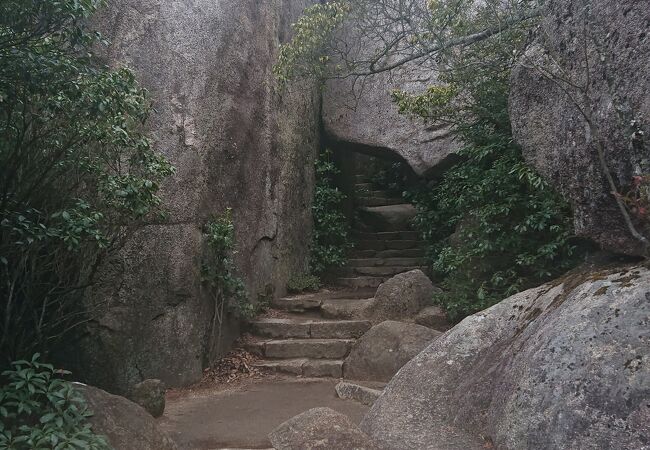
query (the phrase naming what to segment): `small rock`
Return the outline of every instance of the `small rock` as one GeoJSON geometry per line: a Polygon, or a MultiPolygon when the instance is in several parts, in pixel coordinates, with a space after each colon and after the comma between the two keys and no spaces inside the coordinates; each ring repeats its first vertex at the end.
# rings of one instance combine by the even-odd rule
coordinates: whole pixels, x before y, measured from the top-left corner
{"type": "Polygon", "coordinates": [[[345,378],[359,380],[388,381],[398,372],[400,368],[424,349],[442,333],[419,325],[392,321],[386,321],[375,326],[357,341],[344,363],[343,373],[345,378]]]}
{"type": "Polygon", "coordinates": [[[348,382],[342,381],[336,385],[335,389],[339,398],[346,400],[353,400],[368,406],[372,406],[377,399],[381,396],[382,392],[383,391],[348,382]]]}
{"type": "Polygon", "coordinates": [[[94,387],[79,384],[75,384],[75,388],[83,394],[89,409],[93,414],[89,419],[93,432],[106,437],[111,448],[118,450],[177,450],[177,446],[169,436],[159,428],[155,420],[139,405],[125,398],[113,395],[94,387]]]}
{"type": "Polygon", "coordinates": [[[374,323],[380,323],[386,320],[398,320],[412,318],[425,306],[430,303],[435,293],[441,291],[434,286],[429,278],[421,271],[421,270],[417,269],[397,275],[384,283],[380,285],[375,295],[375,301],[373,307],[369,311],[370,319],[374,323]]]}
{"type": "Polygon", "coordinates": [[[445,312],[439,307],[435,306],[431,306],[423,309],[415,318],[415,323],[440,331],[445,331],[451,328],[451,325],[448,320],[445,312]]]}
{"type": "Polygon", "coordinates": [[[314,408],[290,419],[282,424],[269,435],[269,439],[276,450],[348,450],[352,449],[359,450],[376,450],[380,448],[346,416],[328,408],[314,408]]]}
{"type": "Polygon", "coordinates": [[[166,386],[161,380],[153,379],[148,379],[134,386],[131,397],[131,400],[141,406],[155,418],[161,417],[163,415],[165,408],[165,398],[166,386]]]}

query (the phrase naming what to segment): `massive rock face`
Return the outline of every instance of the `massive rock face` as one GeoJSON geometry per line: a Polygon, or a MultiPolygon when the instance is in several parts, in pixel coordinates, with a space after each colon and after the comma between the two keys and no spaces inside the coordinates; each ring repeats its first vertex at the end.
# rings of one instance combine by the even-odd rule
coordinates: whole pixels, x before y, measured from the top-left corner
{"type": "MultiPolygon", "coordinates": [[[[171,387],[191,383],[200,378],[206,359],[205,341],[212,312],[211,299],[201,288],[202,227],[209,217],[232,206],[237,238],[237,265],[253,300],[260,294],[281,293],[290,274],[305,269],[311,223],[310,209],[313,183],[313,164],[319,143],[319,96],[309,85],[282,92],[275,91],[272,69],[280,42],[289,39],[289,26],[311,2],[307,0],[196,0],[189,2],[157,0],[113,0],[98,19],[98,27],[112,42],[105,55],[110,66],[128,65],[151,94],[155,110],[148,125],[157,148],[168,156],[178,172],[164,187],[163,197],[171,218],[164,223],[148,226],[132,238],[119,256],[103,266],[99,284],[90,295],[99,308],[87,330],[79,363],[93,384],[124,394],[132,385],[147,378],[159,378],[171,387]]],[[[229,323],[222,331],[224,349],[236,335],[236,328],[229,323]]]]}
{"type": "MultiPolygon", "coordinates": [[[[522,145],[526,159],[573,201],[576,213],[575,220],[577,232],[596,241],[608,250],[633,255],[641,254],[643,249],[626,228],[598,161],[595,143],[600,139],[605,149],[607,164],[622,194],[632,186],[632,176],[650,173],[650,95],[650,8],[647,1],[625,0],[614,2],[607,0],[548,0],[536,47],[513,73],[510,106],[515,139],[522,145]],[[560,78],[582,87],[577,89],[550,81],[534,68],[540,61],[539,56],[544,49],[549,50],[564,72],[560,78]],[[593,119],[594,129],[589,128],[576,103],[593,119]],[[639,130],[645,133],[644,140],[639,133],[632,137],[639,130]],[[638,129],[631,126],[632,121],[637,121],[638,129]],[[574,101],[562,90],[567,89],[574,101]]],[[[557,67],[546,67],[558,73],[557,67]]]]}
{"type": "MultiPolygon", "coordinates": [[[[340,144],[349,144],[353,149],[380,156],[395,156],[409,164],[416,174],[426,176],[434,174],[457,161],[456,151],[462,146],[453,137],[448,126],[434,126],[401,114],[391,98],[391,91],[398,89],[413,93],[420,93],[436,83],[435,70],[419,61],[406,64],[394,70],[361,78],[353,77],[329,80],[323,93],[323,125],[328,137],[340,144]]],[[[359,60],[368,60],[370,53],[378,50],[380,44],[358,33],[358,25],[353,20],[345,25],[340,37],[345,43],[347,50],[359,60]]]]}
{"type": "Polygon", "coordinates": [[[441,337],[401,369],[361,424],[361,429],[390,449],[466,449],[495,448],[504,449],[597,448],[638,449],[650,446],[650,271],[644,267],[569,275],[557,285],[550,284],[518,294],[483,312],[470,317],[441,337]]]}

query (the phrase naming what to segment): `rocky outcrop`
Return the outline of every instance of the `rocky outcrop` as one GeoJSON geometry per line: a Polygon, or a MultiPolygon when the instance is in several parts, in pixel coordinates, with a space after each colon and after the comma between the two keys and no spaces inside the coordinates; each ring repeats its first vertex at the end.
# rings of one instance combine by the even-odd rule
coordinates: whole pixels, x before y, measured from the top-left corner
{"type": "Polygon", "coordinates": [[[392,321],[386,321],[373,327],[355,343],[343,366],[343,375],[346,379],[376,381],[389,381],[399,370],[403,366],[443,333],[419,325],[392,321]]]}
{"type": "Polygon", "coordinates": [[[363,433],[348,417],[329,408],[313,408],[289,420],[281,425],[269,435],[272,444],[276,450],[347,450],[351,449],[360,450],[375,450],[379,449],[368,436],[363,433]]]}
{"type": "Polygon", "coordinates": [[[106,437],[111,448],[118,450],[177,450],[177,447],[171,438],[159,428],[156,422],[147,411],[136,404],[122,397],[116,396],[96,388],[83,385],[75,385],[75,389],[79,390],[83,395],[90,410],[93,414],[89,419],[93,432],[106,437]]]}
{"type": "MultiPolygon", "coordinates": [[[[165,223],[148,226],[130,239],[122,253],[104,265],[91,296],[96,319],[86,329],[77,366],[93,384],[124,394],[145,378],[159,378],[170,387],[189,384],[200,379],[207,355],[217,353],[205,347],[212,310],[211,299],[200,287],[200,262],[203,243],[201,229],[210,215],[223,213],[227,207],[233,208],[237,245],[237,266],[253,299],[276,292],[281,295],[290,273],[299,273],[305,269],[311,223],[310,210],[313,181],[313,163],[318,146],[319,108],[318,92],[309,86],[296,86],[282,92],[276,92],[271,71],[279,44],[289,38],[289,27],[311,0],[280,0],[266,3],[253,0],[198,0],[190,2],[171,2],[160,0],[114,0],[97,20],[97,26],[112,42],[105,55],[108,65],[132,67],[142,85],[149,90],[155,109],[148,125],[155,146],[175,164],[178,173],[163,186],[163,199],[170,216],[165,223]]],[[[222,351],[237,335],[237,327],[230,321],[222,329],[222,351]]]]}
{"type": "Polygon", "coordinates": [[[485,311],[470,317],[441,337],[401,369],[362,422],[361,429],[390,449],[434,448],[439,449],[478,449],[487,447],[505,449],[574,448],[615,448],[624,450],[646,448],[650,439],[650,270],[642,267],[619,270],[573,274],[558,282],[520,293],[485,311]]]}
{"type": "Polygon", "coordinates": [[[510,102],[510,113],[515,138],[522,145],[525,158],[573,202],[575,209],[575,225],[578,234],[592,239],[608,250],[631,255],[642,254],[643,248],[627,229],[606,181],[596,151],[596,142],[602,142],[609,169],[622,195],[632,187],[633,175],[650,174],[650,139],[650,100],[647,94],[650,89],[650,10],[646,1],[626,0],[614,2],[606,0],[553,0],[547,2],[541,29],[535,46],[513,74],[510,102]],[[540,55],[549,50],[564,73],[556,78],[583,87],[576,89],[561,81],[549,81],[535,65],[557,72],[557,68],[546,64],[540,55]],[[590,117],[593,125],[590,130],[580,108],[590,117]]]}
{"type": "Polygon", "coordinates": [[[451,328],[451,325],[444,310],[442,308],[435,306],[430,306],[421,310],[414,318],[415,323],[436,330],[445,331],[451,328]]]}
{"type": "MultiPolygon", "coordinates": [[[[435,73],[431,68],[416,61],[405,65],[395,70],[361,78],[353,77],[329,80],[323,93],[323,126],[329,138],[370,154],[382,156],[392,155],[407,162],[417,174],[427,176],[433,172],[436,173],[458,160],[455,152],[462,146],[454,139],[448,126],[433,126],[420,120],[399,114],[398,108],[392,100],[391,92],[396,89],[414,93],[420,93],[436,82],[435,73]]],[[[356,32],[358,27],[352,20],[341,33],[341,39],[345,41],[347,50],[353,54],[358,51],[357,60],[369,60],[368,51],[377,50],[378,46],[356,32]]]]}
{"type": "Polygon", "coordinates": [[[149,379],[135,385],[130,396],[131,400],[142,407],[154,417],[156,418],[161,417],[164,413],[166,402],[165,393],[166,395],[166,387],[162,381],[154,379],[149,379]]]}
{"type": "Polygon", "coordinates": [[[372,307],[367,310],[367,318],[374,323],[379,323],[386,320],[394,320],[411,319],[418,314],[422,308],[430,304],[434,295],[440,291],[420,269],[398,274],[378,287],[372,307]]]}

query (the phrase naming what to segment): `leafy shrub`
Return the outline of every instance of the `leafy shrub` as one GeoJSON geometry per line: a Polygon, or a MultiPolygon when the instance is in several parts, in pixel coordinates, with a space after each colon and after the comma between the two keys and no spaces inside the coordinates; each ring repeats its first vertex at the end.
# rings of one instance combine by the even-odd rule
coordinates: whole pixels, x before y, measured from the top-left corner
{"type": "Polygon", "coordinates": [[[572,242],[573,227],[570,207],[523,159],[520,148],[513,141],[507,105],[510,70],[523,38],[520,31],[503,32],[497,43],[488,41],[442,60],[441,86],[434,86],[419,96],[397,91],[393,95],[401,112],[421,117],[429,121],[452,124],[454,132],[466,145],[459,153],[464,159],[447,172],[433,188],[424,187],[411,192],[408,197],[417,207],[415,225],[430,245],[429,255],[435,273],[443,280],[442,285],[446,292],[436,299],[446,310],[451,320],[458,320],[492,305],[515,293],[546,281],[572,268],[578,260],[575,246],[572,242]]]}
{"type": "Polygon", "coordinates": [[[37,354],[29,361],[22,360],[12,363],[13,369],[2,373],[7,382],[0,390],[0,450],[26,450],[39,449],[68,450],[80,449],[93,450],[110,450],[105,437],[94,434],[87,419],[93,415],[88,409],[82,395],[74,389],[73,385],[59,377],[69,372],[55,370],[51,365],[39,362],[39,355],[37,354]]]}
{"type": "Polygon", "coordinates": [[[312,209],[313,214],[314,226],[311,248],[310,268],[312,273],[319,274],[330,268],[343,266],[347,260],[346,254],[352,247],[350,236],[350,225],[343,211],[343,203],[346,197],[335,185],[334,178],[340,172],[331,159],[332,154],[331,150],[325,150],[316,164],[316,184],[314,202],[312,209]]]}
{"type": "Polygon", "coordinates": [[[301,274],[299,275],[295,275],[290,278],[287,285],[287,290],[291,293],[316,292],[321,288],[321,280],[318,276],[310,274],[301,274]]]}
{"type": "Polygon", "coordinates": [[[98,36],[87,31],[82,25],[102,2],[98,0],[29,1],[3,0],[0,4],[0,184],[0,343],[1,365],[39,350],[44,351],[73,328],[86,320],[81,305],[81,293],[92,283],[96,269],[107,254],[119,247],[124,238],[144,223],[159,218],[161,202],[157,195],[161,181],[174,172],[171,165],[152,149],[141,129],[150,109],[146,92],[137,85],[134,75],[127,69],[112,70],[99,66],[90,51],[101,43],[98,36]]]}

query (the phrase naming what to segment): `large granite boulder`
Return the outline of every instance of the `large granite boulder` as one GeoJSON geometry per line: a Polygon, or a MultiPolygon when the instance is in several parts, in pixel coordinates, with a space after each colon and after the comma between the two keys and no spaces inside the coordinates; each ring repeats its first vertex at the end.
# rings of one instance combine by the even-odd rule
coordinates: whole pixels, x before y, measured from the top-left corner
{"type": "Polygon", "coordinates": [[[643,254],[643,248],[627,229],[599,163],[595,142],[600,141],[604,147],[607,164],[621,194],[632,188],[633,176],[650,173],[650,49],[650,8],[647,1],[629,0],[551,0],[546,2],[541,30],[533,48],[513,74],[510,102],[510,114],[515,138],[522,145],[525,159],[573,202],[575,209],[575,225],[578,234],[592,239],[608,250],[631,255],[643,254]],[[559,72],[543,55],[548,50],[564,72],[558,77],[583,88],[577,89],[566,84],[549,81],[539,68],[559,72]],[[594,125],[591,130],[579,109],[589,114],[594,125]]]}
{"type": "Polygon", "coordinates": [[[440,289],[435,287],[427,276],[421,270],[418,269],[399,274],[380,285],[375,295],[375,299],[371,307],[366,310],[367,318],[374,323],[378,323],[388,320],[395,320],[412,319],[426,306],[431,303],[434,294],[439,293],[440,289]]]}
{"type": "Polygon", "coordinates": [[[201,287],[200,269],[203,240],[201,229],[211,215],[223,213],[227,207],[232,207],[237,241],[236,265],[252,299],[274,293],[282,295],[290,274],[305,271],[311,222],[310,208],[314,181],[313,166],[319,145],[319,91],[309,85],[291,86],[281,92],[275,89],[272,71],[280,43],[290,39],[290,26],[312,0],[261,2],[254,0],[195,0],[188,2],[157,0],[113,0],[93,23],[112,43],[103,53],[107,65],[132,67],[142,85],[149,90],[155,109],[147,125],[155,146],[175,164],[178,173],[163,186],[163,199],[170,216],[164,223],[149,225],[132,237],[120,253],[102,266],[88,299],[95,318],[83,332],[82,347],[71,366],[91,383],[125,395],[141,380],[156,377],[172,387],[198,382],[204,366],[225,350],[238,335],[236,321],[229,319],[222,329],[222,342],[218,348],[205,348],[214,300],[201,287]]]}
{"type": "Polygon", "coordinates": [[[359,450],[372,450],[379,449],[368,436],[363,433],[348,417],[329,408],[314,408],[286,421],[268,436],[275,450],[348,450],[352,449],[359,450]]]}
{"type": "MultiPolygon", "coordinates": [[[[386,156],[395,155],[400,159],[407,162],[416,174],[424,176],[432,175],[440,172],[458,160],[456,153],[461,147],[461,143],[455,139],[449,126],[435,126],[399,113],[398,108],[390,96],[393,90],[398,89],[413,93],[420,93],[436,83],[435,72],[431,66],[420,60],[405,64],[398,68],[371,76],[339,78],[328,81],[323,94],[323,107],[322,114],[324,130],[330,139],[372,155],[386,156]]],[[[373,55],[386,44],[364,35],[354,16],[344,24],[339,37],[350,57],[357,61],[371,60],[373,55]]]]}
{"type": "Polygon", "coordinates": [[[487,310],[470,317],[438,339],[401,369],[362,422],[361,429],[387,447],[393,449],[433,448],[438,449],[476,449],[485,448],[516,449],[642,449],[650,445],[650,273],[647,268],[626,269],[572,274],[557,282],[518,294],[487,310]]]}
{"type": "Polygon", "coordinates": [[[399,371],[402,366],[412,359],[434,340],[439,337],[442,333],[420,325],[393,321],[385,321],[373,327],[360,338],[354,345],[343,366],[343,374],[345,378],[356,380],[379,381],[387,382],[399,371]]]}
{"type": "Polygon", "coordinates": [[[93,416],[88,419],[94,432],[106,437],[111,447],[117,450],[177,450],[177,446],[169,436],[160,429],[152,416],[140,406],[122,397],[116,396],[96,388],[83,385],[74,386],[82,393],[93,416]]]}

